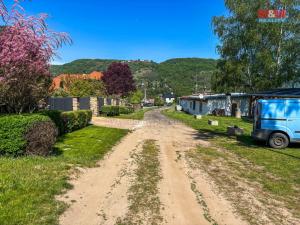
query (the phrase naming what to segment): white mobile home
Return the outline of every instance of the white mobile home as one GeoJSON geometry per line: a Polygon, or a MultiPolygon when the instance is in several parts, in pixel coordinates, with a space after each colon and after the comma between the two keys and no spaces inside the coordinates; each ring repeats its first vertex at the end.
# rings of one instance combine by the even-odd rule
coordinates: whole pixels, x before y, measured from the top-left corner
{"type": "Polygon", "coordinates": [[[224,110],[224,114],[227,116],[236,116],[238,113],[242,116],[248,116],[250,112],[250,95],[242,93],[233,93],[229,94],[225,94],[203,95],[194,95],[182,97],[180,98],[179,103],[182,107],[182,110],[188,113],[195,115],[204,115],[213,114],[213,110],[224,110]]]}

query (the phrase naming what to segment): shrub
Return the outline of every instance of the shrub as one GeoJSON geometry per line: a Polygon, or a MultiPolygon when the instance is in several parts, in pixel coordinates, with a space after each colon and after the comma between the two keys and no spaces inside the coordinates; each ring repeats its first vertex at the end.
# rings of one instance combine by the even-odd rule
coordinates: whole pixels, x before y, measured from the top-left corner
{"type": "Polygon", "coordinates": [[[122,114],[129,114],[134,112],[134,111],[133,107],[119,106],[119,113],[122,114]]]}
{"type": "Polygon", "coordinates": [[[164,100],[162,98],[158,97],[157,96],[154,100],[154,106],[164,106],[164,100]]]}
{"type": "Polygon", "coordinates": [[[53,110],[42,111],[42,115],[46,115],[51,118],[51,119],[56,125],[59,131],[59,134],[62,134],[71,132],[85,127],[88,125],[92,118],[92,111],[88,110],[82,110],[65,112],[53,110]]]}
{"type": "Polygon", "coordinates": [[[107,116],[116,116],[120,115],[120,107],[118,106],[103,106],[101,109],[101,114],[103,114],[107,116]]]}
{"type": "Polygon", "coordinates": [[[0,154],[3,155],[19,156],[20,155],[36,155],[45,156],[50,154],[55,143],[57,134],[57,130],[55,125],[49,117],[37,114],[33,114],[29,115],[16,115],[0,116],[0,154]]]}
{"type": "Polygon", "coordinates": [[[101,114],[108,116],[119,116],[121,114],[129,114],[134,112],[134,108],[133,107],[121,106],[103,106],[101,109],[101,114]]]}
{"type": "Polygon", "coordinates": [[[63,125],[64,133],[68,133],[85,127],[88,125],[92,118],[92,112],[89,110],[80,110],[78,111],[62,112],[61,116],[63,125]]]}
{"type": "Polygon", "coordinates": [[[64,129],[64,125],[62,121],[62,116],[61,118],[62,111],[56,110],[45,110],[41,112],[41,114],[46,116],[50,117],[50,118],[55,124],[58,129],[59,134],[61,134],[65,133],[64,129]]]}

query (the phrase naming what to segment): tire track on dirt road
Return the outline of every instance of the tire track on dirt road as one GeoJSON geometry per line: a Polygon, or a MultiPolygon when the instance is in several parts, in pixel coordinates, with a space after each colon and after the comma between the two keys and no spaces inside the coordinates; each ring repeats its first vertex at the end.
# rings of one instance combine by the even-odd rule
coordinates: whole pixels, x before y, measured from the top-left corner
{"type": "MultiPolygon", "coordinates": [[[[128,195],[128,191],[132,184],[136,165],[130,155],[140,153],[140,145],[146,140],[155,140],[159,150],[159,160],[161,171],[162,179],[158,185],[159,189],[158,195],[162,206],[161,216],[164,218],[162,224],[183,225],[193,225],[220,224],[241,225],[246,223],[235,215],[230,203],[217,193],[207,180],[198,177],[194,179],[190,175],[190,168],[184,156],[186,152],[200,144],[203,145],[209,145],[209,143],[198,139],[196,131],[180,123],[171,120],[162,115],[159,110],[154,110],[147,113],[143,122],[138,126],[131,121],[123,120],[118,120],[118,127],[127,128],[135,128],[135,130],[122,140],[105,159],[99,162],[99,167],[84,170],[77,180],[70,181],[74,185],[74,189],[67,192],[61,199],[70,204],[69,209],[60,217],[60,224],[65,225],[90,225],[107,224],[112,225],[117,223],[117,219],[126,217],[129,208],[128,195]],[[201,194],[201,201],[198,200],[201,194]]],[[[94,123],[99,126],[104,121],[95,119],[94,123]]],[[[104,120],[105,125],[109,126],[108,120],[104,120]]],[[[142,224],[149,224],[145,218],[142,224]]],[[[111,123],[115,121],[110,119],[111,123]]]]}

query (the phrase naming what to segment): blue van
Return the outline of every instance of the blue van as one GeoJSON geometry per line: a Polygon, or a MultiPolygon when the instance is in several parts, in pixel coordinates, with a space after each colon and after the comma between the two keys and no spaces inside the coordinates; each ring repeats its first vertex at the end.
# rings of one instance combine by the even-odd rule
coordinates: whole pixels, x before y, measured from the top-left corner
{"type": "Polygon", "coordinates": [[[300,142],[300,99],[271,99],[269,100],[258,100],[255,108],[254,117],[254,123],[253,128],[252,137],[257,140],[266,141],[271,147],[276,148],[285,148],[291,143],[300,142]]]}

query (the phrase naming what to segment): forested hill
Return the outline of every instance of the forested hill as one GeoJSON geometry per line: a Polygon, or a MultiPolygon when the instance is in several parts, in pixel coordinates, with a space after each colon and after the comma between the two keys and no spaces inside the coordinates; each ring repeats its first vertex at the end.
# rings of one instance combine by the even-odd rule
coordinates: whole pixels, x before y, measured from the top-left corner
{"type": "Polygon", "coordinates": [[[181,58],[179,59],[174,59],[168,60],[160,64],[159,63],[158,72],[160,79],[164,80],[178,96],[187,95],[197,92],[210,89],[211,85],[211,77],[213,72],[216,68],[216,60],[212,59],[192,58],[181,58]]]}
{"type": "Polygon", "coordinates": [[[133,73],[138,85],[143,82],[148,83],[148,91],[150,95],[155,95],[167,92],[172,91],[178,96],[187,95],[197,91],[202,91],[205,87],[206,91],[210,88],[211,74],[215,70],[217,61],[213,59],[193,58],[179,58],[175,59],[171,59],[161,63],[156,63],[152,61],[137,61],[113,60],[91,59],[81,59],[62,65],[53,65],[51,69],[53,76],[55,76],[64,73],[90,73],[93,71],[105,71],[110,64],[116,61],[128,63],[133,73]]]}
{"type": "Polygon", "coordinates": [[[139,70],[142,69],[147,68],[152,69],[157,66],[157,63],[150,61],[130,61],[122,60],[100,59],[80,59],[69,63],[67,63],[63,65],[52,65],[51,67],[51,71],[53,76],[56,76],[63,73],[70,74],[77,74],[90,73],[94,71],[105,71],[112,62],[124,62],[128,64],[133,72],[134,73],[139,70]]]}

